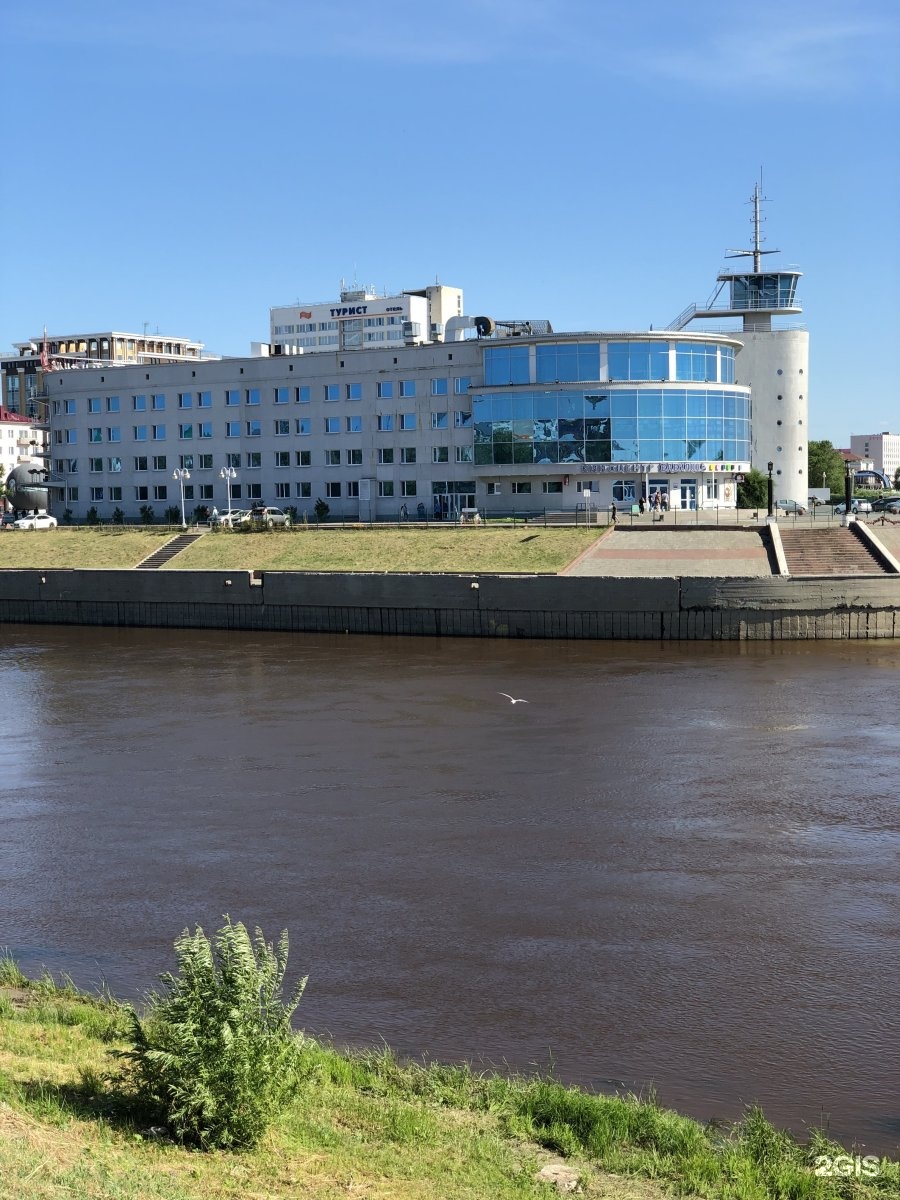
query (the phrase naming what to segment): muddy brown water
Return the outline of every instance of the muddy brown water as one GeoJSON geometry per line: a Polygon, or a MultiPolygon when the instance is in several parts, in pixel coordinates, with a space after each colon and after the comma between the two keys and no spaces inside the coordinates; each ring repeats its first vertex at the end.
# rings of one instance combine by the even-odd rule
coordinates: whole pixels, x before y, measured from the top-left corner
{"type": "Polygon", "coordinates": [[[29,971],[67,971],[84,987],[105,981],[119,994],[138,997],[172,961],[171,940],[188,924],[213,930],[225,912],[272,935],[290,929],[293,972],[311,975],[300,1012],[303,1027],[351,1045],[386,1042],[403,1054],[546,1071],[599,1090],[656,1088],[662,1101],[702,1118],[734,1118],[752,1100],[796,1132],[825,1119],[834,1135],[894,1154],[900,1142],[900,650],[896,643],[696,644],[508,642],[6,626],[0,632],[0,682],[6,713],[0,760],[4,836],[0,848],[0,939],[29,971]],[[512,706],[499,691],[530,701],[512,706]]]}

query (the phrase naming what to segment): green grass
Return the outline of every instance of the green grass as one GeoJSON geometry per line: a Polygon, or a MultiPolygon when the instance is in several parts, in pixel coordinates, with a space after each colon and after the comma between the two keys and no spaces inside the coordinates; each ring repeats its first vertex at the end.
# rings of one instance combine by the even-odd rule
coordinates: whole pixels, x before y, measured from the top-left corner
{"type": "Polygon", "coordinates": [[[25,569],[131,568],[158,548],[176,532],[166,528],[141,529],[106,527],[101,529],[82,527],[72,528],[60,527],[54,530],[24,531],[5,531],[0,534],[0,568],[25,569]]]}
{"type": "MultiPolygon", "coordinates": [[[[302,527],[289,531],[243,533],[222,531],[206,533],[165,567],[170,570],[270,570],[408,572],[520,572],[555,573],[590,545],[603,530],[519,525],[515,527],[413,525],[403,528],[378,528],[302,527]]],[[[60,528],[48,531],[21,531],[0,533],[0,569],[25,569],[132,568],[179,531],[156,527],[144,529],[106,527],[98,528],[60,528]]]]}
{"type": "Polygon", "coordinates": [[[213,534],[202,537],[171,564],[173,569],[236,569],[397,572],[557,572],[597,538],[599,530],[518,525],[514,529],[485,526],[384,528],[301,527],[290,532],[213,534]]]}
{"type": "Polygon", "coordinates": [[[0,1195],[32,1200],[70,1196],[124,1200],[153,1197],[177,1200],[325,1198],[355,1196],[373,1200],[473,1200],[554,1197],[557,1191],[534,1178],[543,1162],[564,1161],[579,1174],[582,1196],[620,1200],[659,1200],[668,1195],[691,1195],[730,1200],[880,1200],[900,1194],[899,1164],[882,1159],[876,1179],[815,1176],[815,1155],[838,1152],[817,1134],[805,1146],[769,1125],[757,1109],[731,1130],[711,1129],[660,1106],[653,1098],[597,1096],[544,1077],[507,1077],[465,1066],[401,1062],[386,1049],[348,1053],[312,1040],[303,1041],[300,1095],[282,1114],[256,1151],[239,1154],[191,1151],[152,1135],[125,1091],[120,1076],[125,1010],[108,998],[83,997],[65,981],[26,981],[1,959],[0,992],[0,1195]]]}

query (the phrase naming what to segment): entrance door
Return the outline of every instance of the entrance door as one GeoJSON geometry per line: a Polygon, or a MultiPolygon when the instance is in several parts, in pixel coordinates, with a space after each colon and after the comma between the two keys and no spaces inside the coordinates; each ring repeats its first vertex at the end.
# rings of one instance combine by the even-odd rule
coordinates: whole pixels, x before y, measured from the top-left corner
{"type": "Polygon", "coordinates": [[[668,507],[669,493],[669,480],[660,478],[650,478],[648,484],[646,495],[648,506],[652,507],[654,503],[654,499],[658,494],[660,502],[664,507],[668,507]]]}
{"type": "Polygon", "coordinates": [[[433,494],[433,519],[458,520],[461,508],[475,508],[475,494],[443,492],[433,494]]]}
{"type": "Polygon", "coordinates": [[[695,510],[697,506],[697,488],[696,481],[692,480],[682,480],[680,486],[680,507],[683,509],[695,510]]]}

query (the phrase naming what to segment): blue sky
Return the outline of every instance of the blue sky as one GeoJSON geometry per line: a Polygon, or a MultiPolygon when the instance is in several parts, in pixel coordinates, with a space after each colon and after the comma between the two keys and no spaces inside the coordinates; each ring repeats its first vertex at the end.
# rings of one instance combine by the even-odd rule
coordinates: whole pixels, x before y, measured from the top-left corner
{"type": "Polygon", "coordinates": [[[42,330],[144,329],[200,338],[212,353],[241,354],[267,336],[270,305],[336,298],[341,279],[392,292],[438,280],[464,288],[466,311],[504,319],[547,317],[558,330],[657,328],[711,294],[726,249],[750,245],[750,195],[762,169],[766,247],[783,251],[768,262],[800,266],[803,319],[811,331],[810,433],[846,446],[851,432],[900,431],[900,404],[893,361],[900,325],[900,165],[898,103],[900,10],[894,0],[763,0],[752,6],[631,0],[456,0],[451,4],[246,0],[24,2],[5,0],[0,17],[4,56],[2,91],[6,149],[0,202],[6,266],[0,288],[0,349],[42,330]]]}

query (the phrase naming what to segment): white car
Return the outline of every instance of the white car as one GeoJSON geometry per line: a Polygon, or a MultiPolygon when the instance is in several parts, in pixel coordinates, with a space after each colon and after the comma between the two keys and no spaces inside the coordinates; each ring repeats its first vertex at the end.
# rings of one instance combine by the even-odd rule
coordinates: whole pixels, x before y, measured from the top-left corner
{"type": "MultiPolygon", "coordinates": [[[[870,501],[863,499],[852,499],[850,509],[852,514],[865,513],[872,513],[872,505],[870,501]]],[[[846,504],[843,502],[835,506],[834,512],[839,515],[843,515],[846,511],[846,504]]]]}
{"type": "Polygon", "coordinates": [[[57,528],[58,523],[55,517],[45,513],[38,513],[18,519],[13,524],[13,529],[26,530],[49,529],[57,528]]]}
{"type": "Polygon", "coordinates": [[[234,528],[244,520],[248,514],[248,510],[236,509],[232,509],[230,513],[220,513],[216,522],[225,528],[234,528]]]}

